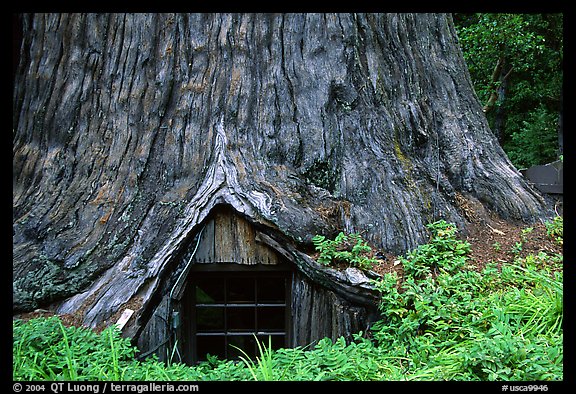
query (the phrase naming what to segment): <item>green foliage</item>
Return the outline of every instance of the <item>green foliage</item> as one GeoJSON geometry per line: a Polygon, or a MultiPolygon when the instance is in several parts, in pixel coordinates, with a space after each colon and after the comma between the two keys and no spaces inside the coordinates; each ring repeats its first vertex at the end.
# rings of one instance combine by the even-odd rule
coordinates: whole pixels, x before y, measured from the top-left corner
{"type": "Polygon", "coordinates": [[[241,365],[230,361],[217,360],[210,363],[204,363],[194,368],[180,363],[165,364],[153,356],[141,362],[134,359],[137,349],[131,345],[129,339],[121,337],[119,330],[114,326],[105,329],[99,334],[87,328],[64,327],[58,317],[32,319],[28,321],[13,320],[13,380],[89,380],[94,381],[113,380],[246,380],[250,378],[250,372],[241,365]]]}
{"type": "Polygon", "coordinates": [[[547,235],[552,238],[555,239],[558,244],[563,245],[563,216],[556,216],[553,220],[545,223],[547,231],[547,235]]]}
{"type": "Polygon", "coordinates": [[[487,103],[491,94],[500,89],[495,111],[487,112],[487,118],[493,130],[497,129],[500,142],[513,163],[520,168],[538,164],[542,164],[555,160],[558,153],[558,145],[557,136],[563,78],[563,14],[513,14],[479,13],[477,14],[454,14],[454,20],[460,43],[478,97],[483,104],[487,103]],[[496,81],[492,80],[495,67],[500,61],[503,66],[500,74],[496,81]]]}
{"type": "Polygon", "coordinates": [[[545,51],[545,38],[530,28],[530,24],[526,19],[526,15],[518,14],[474,14],[455,17],[459,40],[479,97],[483,103],[487,101],[493,88],[491,76],[497,60],[501,57],[506,57],[511,66],[518,72],[530,71],[536,58],[545,51]]]}
{"type": "MultiPolygon", "coordinates": [[[[480,273],[465,266],[470,246],[457,239],[456,226],[441,220],[430,225],[431,240],[402,258],[405,266],[404,278],[390,272],[374,283],[381,293],[380,320],[371,327],[372,341],[359,332],[350,343],[341,337],[334,341],[327,337],[305,348],[282,349],[272,350],[270,341],[267,346],[258,342],[259,356],[254,361],[245,354],[241,361],[221,360],[215,357],[192,367],[179,363],[164,364],[154,357],[139,361],[134,358],[137,351],[114,325],[98,334],[86,328],[64,327],[58,317],[13,321],[13,380],[129,380],[133,381],[176,380],[202,381],[261,380],[319,381],[326,380],[504,380],[508,381],[563,380],[563,285],[562,256],[551,256],[543,252],[498,267],[495,263],[488,264],[480,273]]],[[[561,235],[562,220],[556,219],[548,224],[551,237],[561,235]]]]}
{"type": "Polygon", "coordinates": [[[540,104],[538,107],[527,113],[523,113],[521,117],[516,120],[514,116],[510,116],[510,123],[517,122],[511,132],[508,142],[506,143],[507,153],[511,161],[521,168],[553,161],[556,157],[557,151],[557,144],[558,114],[547,109],[544,105],[540,104]]]}
{"type": "Polygon", "coordinates": [[[254,333],[254,337],[260,353],[260,356],[255,363],[245,351],[233,345],[232,346],[237,349],[244,355],[239,357],[249,370],[255,381],[263,380],[268,381],[274,380],[275,371],[273,365],[273,357],[272,359],[273,352],[271,342],[271,338],[269,335],[269,342],[267,348],[265,345],[261,344],[256,335],[254,333]]]}
{"type": "Polygon", "coordinates": [[[351,266],[358,267],[362,269],[370,269],[378,261],[370,256],[371,249],[359,234],[353,234],[347,235],[341,232],[332,240],[320,235],[315,235],[312,239],[316,249],[319,253],[318,262],[324,265],[333,265],[341,263],[351,266]]]}
{"type": "Polygon", "coordinates": [[[210,381],[281,380],[379,380],[389,378],[402,379],[401,370],[390,362],[385,354],[375,347],[372,342],[357,335],[355,341],[349,344],[341,338],[334,342],[327,338],[321,340],[310,349],[301,348],[272,350],[269,343],[267,347],[259,343],[260,357],[254,361],[245,356],[241,362],[222,360],[212,357],[207,361],[192,367],[179,363],[165,364],[152,357],[142,361],[134,359],[136,349],[130,345],[129,341],[120,337],[119,332],[114,326],[98,334],[86,328],[63,327],[58,317],[33,319],[28,321],[14,320],[13,325],[13,380],[88,380],[93,381],[110,380],[145,381],[168,380],[210,381]]]}
{"type": "MultiPolygon", "coordinates": [[[[466,268],[461,261],[455,265],[447,262],[454,259],[447,254],[447,261],[435,260],[426,264],[420,260],[428,257],[429,245],[423,245],[406,257],[402,262],[413,268],[407,269],[402,284],[395,273],[388,274],[375,283],[382,294],[380,309],[383,318],[371,328],[379,348],[388,350],[389,354],[405,358],[406,374],[436,380],[562,380],[563,353],[562,340],[563,303],[562,271],[558,271],[560,262],[544,253],[529,256],[510,265],[503,266],[501,272],[491,263],[481,272],[466,268]],[[450,266],[452,270],[440,269],[436,277],[424,268],[433,265],[440,267],[450,266]]],[[[452,237],[442,242],[453,243],[453,247],[443,246],[444,250],[456,249],[461,242],[452,237]]],[[[439,229],[445,228],[445,224],[432,226],[439,229]]],[[[430,244],[437,242],[435,233],[430,244]]]]}
{"type": "Polygon", "coordinates": [[[426,244],[422,245],[408,254],[406,258],[400,258],[408,275],[419,278],[430,274],[439,270],[449,273],[459,269],[465,264],[470,248],[470,244],[466,242],[460,241],[456,239],[457,230],[456,226],[445,221],[441,220],[427,225],[427,227],[432,233],[430,241],[426,244]]]}
{"type": "Polygon", "coordinates": [[[131,347],[129,341],[120,337],[118,330],[114,327],[107,328],[99,336],[87,329],[72,327],[64,327],[57,317],[33,319],[25,323],[19,320],[13,321],[14,379],[28,380],[45,379],[55,380],[59,379],[74,380],[82,376],[98,379],[119,380],[123,378],[125,369],[121,368],[121,363],[128,360],[132,360],[135,354],[135,349],[131,347]]]}

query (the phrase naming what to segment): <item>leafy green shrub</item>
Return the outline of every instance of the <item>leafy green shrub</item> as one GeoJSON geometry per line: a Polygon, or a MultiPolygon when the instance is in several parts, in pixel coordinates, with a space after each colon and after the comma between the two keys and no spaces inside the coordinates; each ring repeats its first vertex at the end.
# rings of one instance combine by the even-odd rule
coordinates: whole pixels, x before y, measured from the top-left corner
{"type": "MultiPolygon", "coordinates": [[[[558,128],[558,113],[555,111],[551,111],[542,104],[540,106],[526,113],[521,114],[515,125],[517,129],[511,133],[510,139],[504,146],[511,161],[519,168],[525,168],[535,165],[551,162],[557,158],[558,146],[557,142],[558,138],[557,132],[558,128]]],[[[512,124],[513,118],[508,123],[512,124]]]]}
{"type": "Polygon", "coordinates": [[[447,272],[453,272],[463,267],[466,262],[470,249],[469,243],[458,240],[456,236],[457,232],[456,226],[443,220],[426,225],[431,232],[431,238],[428,243],[420,246],[411,252],[405,257],[400,258],[407,275],[417,278],[423,277],[439,270],[447,272]]]}
{"type": "Polygon", "coordinates": [[[394,357],[390,357],[385,349],[378,348],[373,342],[365,338],[359,332],[352,342],[348,343],[341,337],[334,341],[328,338],[321,339],[314,347],[308,350],[299,347],[292,349],[279,349],[275,351],[274,356],[275,365],[278,370],[283,371],[283,379],[294,381],[360,381],[402,380],[406,378],[403,374],[402,367],[394,357]]]}
{"type": "Polygon", "coordinates": [[[528,14],[475,13],[471,14],[454,14],[455,25],[474,87],[480,101],[488,106],[487,119],[492,129],[498,137],[500,143],[514,165],[518,168],[525,168],[532,165],[548,163],[556,158],[558,146],[558,116],[561,112],[563,73],[563,23],[562,14],[545,13],[541,14],[534,13],[528,14]],[[493,110],[489,109],[490,99],[495,99],[493,110]],[[501,71],[495,74],[497,64],[502,66],[501,71]]]}
{"type": "Polygon", "coordinates": [[[253,361],[246,357],[243,361],[220,360],[214,357],[193,367],[178,363],[165,364],[153,357],[138,362],[134,357],[137,351],[113,325],[99,334],[86,328],[64,327],[58,317],[13,321],[13,380],[189,380],[193,381],[240,380],[484,380],[563,380],[563,277],[561,256],[550,256],[543,252],[498,267],[496,263],[487,264],[481,273],[465,267],[468,246],[455,238],[455,227],[445,222],[431,224],[432,233],[431,242],[408,254],[404,260],[413,266],[402,279],[395,273],[388,273],[375,283],[381,293],[380,320],[371,327],[372,341],[358,333],[350,344],[341,337],[334,341],[327,337],[310,346],[275,350],[260,343],[260,357],[253,361]]]}
{"type": "Polygon", "coordinates": [[[120,337],[119,332],[115,327],[111,327],[98,334],[86,328],[63,327],[58,317],[32,319],[28,321],[13,320],[13,380],[126,380],[131,381],[182,380],[201,381],[288,380],[381,380],[391,376],[402,378],[400,370],[388,362],[385,354],[376,348],[372,342],[358,335],[353,343],[347,344],[343,337],[334,342],[328,338],[322,339],[310,349],[300,348],[272,350],[270,346],[260,345],[261,357],[255,362],[247,358],[242,362],[212,358],[193,367],[178,363],[166,365],[153,356],[139,362],[133,357],[136,351],[127,340],[120,337]]]}
{"type": "Polygon", "coordinates": [[[341,232],[332,240],[328,239],[324,236],[320,235],[316,235],[312,239],[316,249],[319,253],[318,262],[324,265],[332,265],[340,263],[364,269],[370,269],[377,263],[376,259],[370,256],[371,249],[359,234],[353,234],[347,235],[341,232]]]}
{"type": "Polygon", "coordinates": [[[382,295],[380,310],[382,318],[371,327],[379,349],[386,349],[389,355],[404,360],[404,373],[414,379],[449,380],[562,380],[563,372],[562,324],[563,318],[562,271],[558,269],[559,261],[543,253],[516,260],[513,264],[504,264],[499,272],[495,264],[488,264],[481,273],[465,267],[465,258],[468,248],[455,238],[453,228],[444,222],[434,224],[431,242],[416,249],[404,258],[405,276],[402,283],[396,273],[387,274],[375,283],[382,295]],[[431,267],[437,268],[437,275],[431,275],[431,267]]]}
{"type": "Polygon", "coordinates": [[[553,220],[545,223],[547,231],[547,235],[552,238],[556,240],[558,244],[563,245],[563,216],[556,216],[553,220]]]}

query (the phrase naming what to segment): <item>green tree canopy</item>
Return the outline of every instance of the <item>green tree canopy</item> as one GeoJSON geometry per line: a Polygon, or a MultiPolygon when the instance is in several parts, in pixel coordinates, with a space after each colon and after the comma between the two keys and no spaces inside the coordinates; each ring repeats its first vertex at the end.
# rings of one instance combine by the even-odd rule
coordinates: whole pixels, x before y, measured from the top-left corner
{"type": "Polygon", "coordinates": [[[549,162],[557,158],[562,148],[559,144],[562,130],[558,127],[561,114],[562,88],[563,74],[562,70],[563,52],[563,14],[482,14],[455,14],[454,18],[460,42],[478,97],[482,103],[491,127],[511,160],[518,168],[549,162]]]}

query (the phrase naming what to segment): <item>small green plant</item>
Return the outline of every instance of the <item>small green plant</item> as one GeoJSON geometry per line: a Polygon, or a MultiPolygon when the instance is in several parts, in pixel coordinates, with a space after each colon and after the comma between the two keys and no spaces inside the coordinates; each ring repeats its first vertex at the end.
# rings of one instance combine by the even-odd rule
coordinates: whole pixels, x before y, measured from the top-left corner
{"type": "Polygon", "coordinates": [[[524,243],[522,241],[518,241],[512,246],[511,251],[514,255],[518,256],[522,251],[524,243]]]}
{"type": "Polygon", "coordinates": [[[58,321],[60,330],[61,330],[63,339],[62,343],[64,344],[65,350],[65,355],[66,365],[68,368],[68,376],[70,380],[77,380],[77,368],[74,355],[70,347],[68,337],[63,325],[61,321],[58,321]]]}
{"type": "Polygon", "coordinates": [[[515,243],[511,248],[510,252],[516,256],[519,256],[523,249],[525,244],[528,242],[528,235],[533,232],[534,228],[532,227],[528,227],[521,230],[520,239],[519,241],[515,242],[515,243]]]}
{"type": "Polygon", "coordinates": [[[556,240],[559,245],[563,245],[563,216],[556,216],[553,220],[545,223],[547,231],[547,235],[552,238],[556,240]]]}
{"type": "Polygon", "coordinates": [[[416,278],[421,278],[439,270],[449,272],[453,272],[463,267],[467,260],[470,249],[470,244],[457,239],[457,229],[455,225],[442,220],[426,225],[431,232],[431,237],[428,243],[420,246],[411,252],[405,257],[400,258],[407,273],[416,278]]]}
{"type": "Polygon", "coordinates": [[[358,267],[362,269],[371,269],[377,263],[377,259],[370,257],[371,249],[359,234],[353,234],[347,235],[341,232],[332,240],[325,237],[326,236],[317,235],[312,238],[315,248],[319,253],[318,262],[324,265],[333,265],[341,263],[351,266],[358,267]]]}
{"type": "Polygon", "coordinates": [[[501,244],[498,242],[494,242],[496,243],[492,243],[494,244],[492,245],[495,251],[498,252],[501,250],[501,244]]]}
{"type": "Polygon", "coordinates": [[[254,333],[253,335],[259,350],[260,356],[256,358],[256,362],[254,362],[246,352],[238,346],[230,345],[241,352],[243,356],[240,356],[240,358],[249,370],[254,380],[257,381],[261,380],[268,381],[276,380],[275,378],[273,362],[273,352],[271,344],[271,337],[269,336],[269,341],[267,347],[260,343],[260,342],[254,333]]]}
{"type": "Polygon", "coordinates": [[[259,356],[252,360],[245,352],[240,361],[222,360],[212,356],[205,362],[192,366],[174,362],[175,347],[166,364],[153,355],[141,361],[134,358],[137,351],[114,325],[98,333],[86,328],[65,327],[57,317],[13,321],[13,380],[124,380],[131,381],[176,380],[199,381],[292,380],[308,381],[371,380],[464,380],[538,381],[563,379],[563,286],[562,255],[541,252],[501,263],[488,263],[481,272],[464,265],[469,247],[456,238],[456,226],[445,222],[430,224],[431,234],[430,242],[407,254],[404,260],[416,260],[400,277],[398,272],[387,273],[374,282],[381,295],[380,319],[371,325],[368,338],[361,333],[335,339],[324,338],[305,347],[272,350],[270,339],[267,345],[258,342],[259,356]]]}
{"type": "MultiPolygon", "coordinates": [[[[394,271],[373,282],[381,293],[381,319],[372,325],[371,331],[379,349],[390,357],[397,359],[407,380],[561,380],[563,364],[563,303],[561,257],[541,253],[501,265],[487,264],[481,273],[459,264],[447,264],[455,269],[447,270],[445,262],[454,260],[446,251],[456,247],[444,245],[448,238],[453,243],[461,242],[453,238],[454,230],[446,223],[437,223],[432,226],[433,233],[429,244],[420,246],[403,258],[405,265],[404,277],[400,279],[394,271]],[[433,260],[431,250],[437,251],[447,259],[433,260]],[[437,275],[431,275],[430,261],[437,265],[437,275]]],[[[467,250],[464,246],[455,250],[467,250]]]]}
{"type": "Polygon", "coordinates": [[[133,359],[136,349],[130,345],[129,339],[121,338],[119,330],[114,326],[107,328],[98,334],[86,328],[65,327],[59,318],[55,317],[33,319],[27,322],[17,320],[13,321],[13,347],[18,350],[14,353],[13,371],[15,380],[27,380],[46,379],[55,380],[64,379],[75,380],[80,379],[97,380],[106,379],[121,380],[126,369],[124,365],[125,361],[133,359]]]}
{"type": "Polygon", "coordinates": [[[521,230],[521,236],[520,236],[523,243],[526,243],[528,239],[527,238],[528,235],[533,232],[534,228],[532,227],[528,227],[521,230]]]}

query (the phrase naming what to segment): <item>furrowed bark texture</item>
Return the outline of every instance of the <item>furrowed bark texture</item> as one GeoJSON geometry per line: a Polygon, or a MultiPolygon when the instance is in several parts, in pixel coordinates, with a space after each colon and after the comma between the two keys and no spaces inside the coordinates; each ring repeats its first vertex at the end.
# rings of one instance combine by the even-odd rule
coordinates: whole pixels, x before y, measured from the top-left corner
{"type": "Polygon", "coordinates": [[[98,325],[131,299],[147,303],[178,255],[216,204],[226,204],[296,248],[309,243],[314,234],[334,235],[337,231],[360,232],[376,247],[399,254],[427,240],[426,223],[442,218],[465,227],[465,220],[455,201],[457,193],[476,199],[506,218],[531,221],[544,215],[544,202],[512,166],[489,129],[469,79],[450,16],[435,14],[253,14],[247,15],[213,14],[171,15],[156,14],[38,14],[25,16],[21,60],[15,82],[13,110],[13,311],[29,310],[72,297],[60,309],[67,313],[83,308],[86,324],[98,325]]]}

